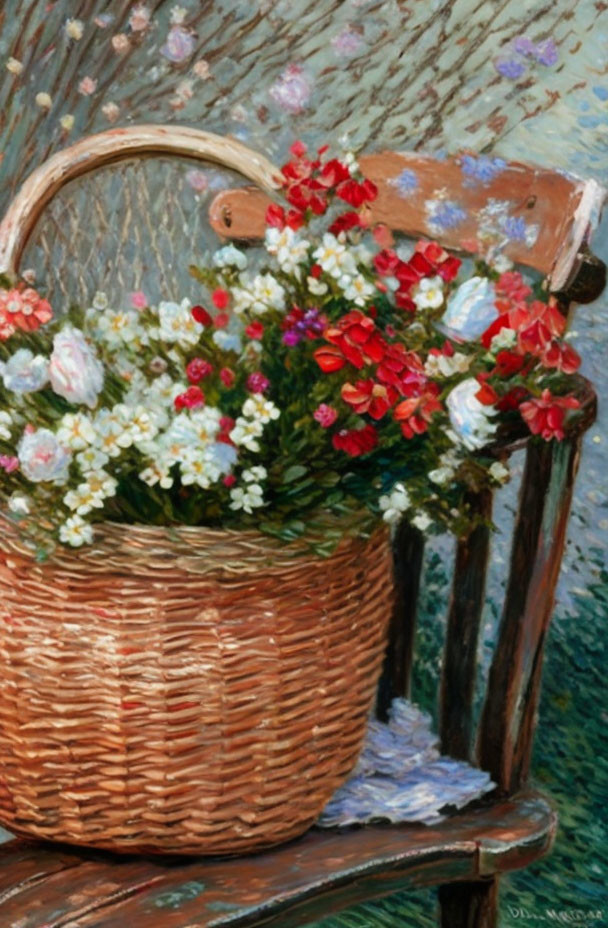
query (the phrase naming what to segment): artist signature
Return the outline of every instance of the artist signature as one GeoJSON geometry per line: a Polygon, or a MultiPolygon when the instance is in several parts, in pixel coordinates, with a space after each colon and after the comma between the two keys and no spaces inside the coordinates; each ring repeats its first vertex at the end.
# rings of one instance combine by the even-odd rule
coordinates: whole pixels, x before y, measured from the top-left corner
{"type": "Polygon", "coordinates": [[[548,922],[560,925],[584,924],[603,920],[604,916],[603,910],[591,909],[563,908],[565,909],[548,908],[533,911],[523,907],[508,905],[507,909],[510,917],[514,920],[548,922]]]}

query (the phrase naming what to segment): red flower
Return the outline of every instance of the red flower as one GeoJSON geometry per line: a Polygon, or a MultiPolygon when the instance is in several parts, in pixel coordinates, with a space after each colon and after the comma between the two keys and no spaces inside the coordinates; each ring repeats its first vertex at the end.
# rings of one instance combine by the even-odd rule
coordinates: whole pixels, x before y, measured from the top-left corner
{"type": "Polygon", "coordinates": [[[421,434],[425,432],[434,414],[442,410],[442,406],[438,399],[439,387],[433,383],[428,383],[424,393],[418,396],[403,400],[395,409],[393,413],[395,420],[400,423],[401,429],[404,436],[409,439],[416,434],[421,434]]]}
{"type": "Polygon", "coordinates": [[[501,274],[495,285],[497,293],[505,296],[510,300],[514,302],[524,302],[532,292],[531,288],[525,283],[521,274],[516,271],[507,271],[501,274]]]}
{"type": "Polygon", "coordinates": [[[206,360],[199,358],[193,358],[188,364],[186,368],[187,377],[191,384],[197,384],[205,377],[212,373],[213,369],[212,365],[206,360]]]}
{"type": "Polygon", "coordinates": [[[342,386],[341,395],[344,401],[360,414],[367,413],[375,420],[382,419],[398,397],[398,392],[392,387],[376,383],[371,379],[357,381],[355,385],[347,383],[342,386]]]}
{"type": "Polygon", "coordinates": [[[349,176],[349,178],[338,184],[335,191],[337,196],[356,209],[360,208],[365,203],[374,200],[377,196],[377,186],[367,179],[360,183],[349,176]]]}
{"type": "Polygon", "coordinates": [[[555,368],[567,374],[572,374],[577,371],[581,363],[581,359],[577,352],[568,343],[562,343],[556,340],[552,340],[544,349],[541,360],[544,366],[551,369],[555,368]]]}
{"type": "Polygon", "coordinates": [[[53,313],[49,302],[41,297],[35,289],[20,284],[16,287],[8,290],[0,290],[0,340],[5,340],[17,330],[32,332],[52,319],[53,313]]]}
{"type": "Polygon", "coordinates": [[[533,398],[521,404],[520,411],[522,417],[527,424],[532,434],[539,435],[547,441],[552,439],[563,440],[564,436],[564,422],[567,411],[580,408],[580,403],[574,396],[555,397],[545,388],[540,398],[533,398]]]}
{"type": "Polygon", "coordinates": [[[339,214],[334,221],[329,227],[329,232],[336,235],[343,231],[347,231],[353,228],[361,226],[363,224],[359,213],[352,211],[339,214]]]}
{"type": "Polygon", "coordinates": [[[211,297],[212,301],[216,307],[221,310],[225,309],[229,303],[229,292],[222,288],[218,288],[213,291],[211,297]]]}
{"type": "Polygon", "coordinates": [[[346,430],[346,429],[341,430],[332,436],[332,441],[333,447],[337,450],[342,450],[350,456],[355,457],[368,453],[374,449],[378,442],[378,436],[375,427],[368,424],[359,429],[346,430]]]}
{"type": "Polygon", "coordinates": [[[516,386],[499,399],[496,403],[496,408],[503,412],[514,411],[518,409],[525,398],[529,396],[528,392],[524,387],[516,386]]]}
{"type": "Polygon", "coordinates": [[[500,376],[504,378],[508,378],[519,372],[523,367],[525,360],[522,355],[508,350],[500,350],[496,356],[496,365],[495,372],[500,376]]]}
{"type": "Polygon", "coordinates": [[[265,219],[266,226],[275,227],[281,230],[285,227],[285,211],[283,207],[275,203],[271,203],[266,210],[265,219]]]}
{"type": "Polygon", "coordinates": [[[384,249],[374,256],[374,265],[378,273],[382,276],[394,276],[397,268],[401,262],[395,251],[392,249],[384,249]]]}
{"type": "Polygon", "coordinates": [[[350,172],[348,167],[337,159],[331,159],[322,166],[320,173],[320,177],[326,187],[335,187],[339,184],[349,180],[350,178],[350,172]]]}
{"type": "Polygon", "coordinates": [[[290,147],[290,152],[294,157],[299,158],[303,158],[307,151],[307,145],[300,140],[296,140],[290,147]]]}
{"type": "Polygon", "coordinates": [[[228,488],[233,487],[236,482],[236,476],[232,474],[229,474],[224,477],[222,481],[224,486],[228,488]]]}
{"type": "Polygon", "coordinates": [[[321,276],[323,270],[321,264],[312,264],[310,271],[310,276],[317,279],[321,276]]]}
{"type": "Polygon", "coordinates": [[[230,320],[229,313],[221,312],[216,315],[213,322],[216,328],[223,328],[227,326],[230,320]]]}
{"type": "Polygon", "coordinates": [[[257,320],[255,320],[248,325],[245,329],[245,333],[252,339],[261,339],[263,335],[264,331],[264,327],[262,323],[257,320]]]}
{"type": "Polygon", "coordinates": [[[207,310],[203,307],[199,305],[194,305],[196,306],[192,307],[191,314],[195,321],[202,325],[207,326],[212,324],[213,320],[211,316],[207,310]]]}
{"type": "Polygon", "coordinates": [[[353,310],[325,330],[324,337],[332,344],[317,349],[313,356],[321,368],[326,373],[339,370],[348,362],[359,370],[366,364],[377,363],[382,360],[387,346],[373,320],[358,310],[353,310]]]}
{"type": "Polygon", "coordinates": [[[220,371],[220,378],[223,384],[228,388],[232,387],[234,383],[236,375],[231,369],[227,368],[222,368],[220,371]]]}
{"type": "Polygon", "coordinates": [[[191,409],[204,405],[205,401],[205,397],[202,390],[197,386],[190,386],[184,393],[180,394],[175,398],[174,403],[176,410],[191,409]]]}
{"type": "Polygon", "coordinates": [[[419,396],[427,382],[422,361],[418,354],[413,351],[407,351],[401,343],[388,345],[383,359],[378,366],[376,372],[377,380],[394,388],[403,396],[419,396]]]}

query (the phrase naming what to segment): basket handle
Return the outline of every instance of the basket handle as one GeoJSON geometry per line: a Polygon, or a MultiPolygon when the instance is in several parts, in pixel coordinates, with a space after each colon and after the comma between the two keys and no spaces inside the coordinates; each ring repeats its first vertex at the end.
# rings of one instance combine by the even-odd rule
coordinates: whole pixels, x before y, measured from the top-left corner
{"type": "Polygon", "coordinates": [[[187,127],[164,125],[140,125],[131,127],[114,129],[85,138],[52,156],[27,178],[13,200],[0,225],[0,272],[12,276],[16,275],[22,255],[30,235],[43,209],[58,191],[70,181],[106,164],[140,155],[174,154],[216,163],[235,170],[268,191],[276,189],[279,170],[263,156],[232,139],[187,127]]]}

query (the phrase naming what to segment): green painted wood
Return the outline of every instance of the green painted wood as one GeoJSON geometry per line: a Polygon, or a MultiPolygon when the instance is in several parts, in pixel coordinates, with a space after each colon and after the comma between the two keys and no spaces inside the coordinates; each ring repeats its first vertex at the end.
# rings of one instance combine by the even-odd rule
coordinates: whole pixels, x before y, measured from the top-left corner
{"type": "Polygon", "coordinates": [[[240,928],[262,925],[292,928],[365,899],[378,898],[404,888],[473,880],[517,868],[523,860],[538,859],[551,847],[557,819],[546,799],[531,793],[455,815],[438,826],[375,826],[338,832],[314,830],[291,844],[253,856],[237,859],[173,860],[130,858],[28,844],[18,840],[0,848],[0,925],[23,928],[155,928],[240,928]]]}

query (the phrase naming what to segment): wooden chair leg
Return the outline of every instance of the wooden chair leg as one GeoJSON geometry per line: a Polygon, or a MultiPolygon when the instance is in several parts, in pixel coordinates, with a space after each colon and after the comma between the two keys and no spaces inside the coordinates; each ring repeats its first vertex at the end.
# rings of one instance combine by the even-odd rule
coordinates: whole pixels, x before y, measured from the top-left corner
{"type": "Polygon", "coordinates": [[[498,900],[498,877],[483,881],[457,883],[440,886],[438,894],[440,909],[440,928],[494,928],[497,924],[498,900]]]}

